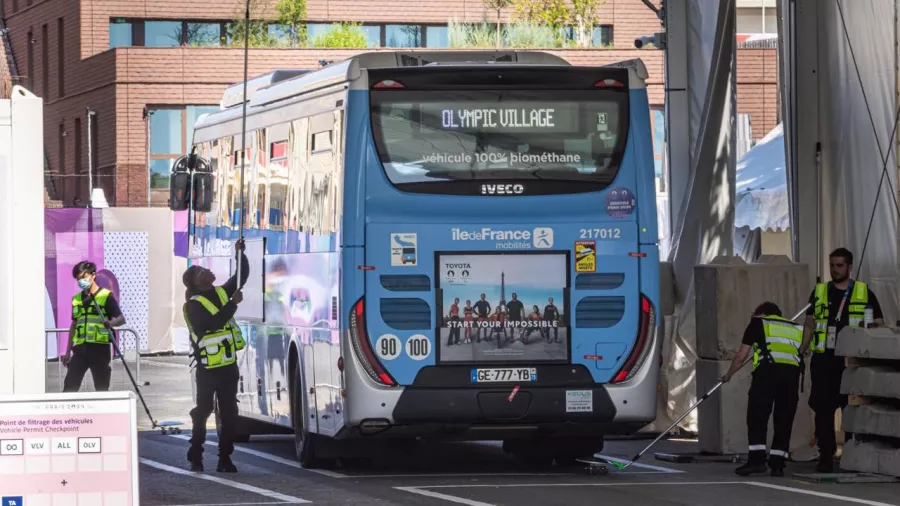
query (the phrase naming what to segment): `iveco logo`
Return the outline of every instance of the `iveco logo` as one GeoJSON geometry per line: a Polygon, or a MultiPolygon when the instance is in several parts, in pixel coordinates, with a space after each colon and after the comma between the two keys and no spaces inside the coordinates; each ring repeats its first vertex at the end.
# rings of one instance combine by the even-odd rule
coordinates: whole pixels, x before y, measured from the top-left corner
{"type": "Polygon", "coordinates": [[[525,191],[523,185],[519,184],[483,184],[481,187],[481,195],[516,195],[521,194],[525,191]]]}

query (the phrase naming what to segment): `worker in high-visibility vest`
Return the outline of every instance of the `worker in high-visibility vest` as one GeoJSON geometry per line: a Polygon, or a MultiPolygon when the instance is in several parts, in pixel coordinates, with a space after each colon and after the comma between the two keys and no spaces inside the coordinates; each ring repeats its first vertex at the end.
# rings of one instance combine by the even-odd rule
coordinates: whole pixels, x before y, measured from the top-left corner
{"type": "Polygon", "coordinates": [[[238,384],[240,375],[237,363],[237,352],[246,347],[246,342],[234,319],[237,306],[243,299],[241,289],[249,277],[249,263],[244,251],[244,241],[239,241],[234,245],[241,264],[241,279],[239,287],[236,274],[220,286],[215,286],[215,275],[208,269],[195,265],[190,267],[183,275],[183,282],[186,287],[186,302],[182,308],[190,334],[192,356],[197,363],[196,374],[196,406],[190,412],[193,428],[187,457],[192,471],[203,471],[203,456],[207,420],[214,409],[214,399],[217,404],[219,419],[218,472],[238,472],[231,459],[234,448],[234,442],[238,413],[237,400],[238,384]]]}
{"type": "Polygon", "coordinates": [[[767,429],[769,417],[773,416],[774,431],[771,448],[768,453],[768,466],[772,476],[784,476],[785,462],[789,456],[791,432],[799,397],[798,392],[802,361],[799,352],[803,336],[802,326],[784,318],[778,306],[771,302],[764,302],[755,309],[753,317],[745,330],[741,346],[730,367],[721,380],[726,383],[743,365],[752,350],[753,354],[753,370],[746,416],[749,455],[748,462],[736,469],[736,473],[743,476],[767,472],[767,429]]]}
{"type": "MultiPolygon", "coordinates": [[[[836,446],[834,414],[837,408],[846,408],[849,396],[840,394],[840,387],[845,366],[845,358],[834,354],[839,333],[845,326],[863,326],[866,310],[871,310],[872,326],[884,326],[883,312],[875,295],[864,282],[851,279],[850,275],[853,263],[853,254],[845,248],[838,248],[829,255],[831,283],[818,283],[810,296],[804,331],[804,343],[800,351],[805,355],[810,348],[813,356],[810,361],[811,389],[808,404],[815,413],[815,433],[819,450],[818,472],[832,473],[836,446]]],[[[845,440],[853,436],[845,432],[845,440]]]]}
{"type": "Polygon", "coordinates": [[[125,320],[115,297],[108,289],[102,288],[96,284],[97,267],[92,261],[82,261],[73,268],[72,274],[80,289],[72,298],[72,320],[69,331],[68,348],[62,362],[68,369],[64,382],[63,392],[76,392],[80,389],[85,373],[90,369],[96,391],[109,391],[111,375],[111,340],[113,336],[112,328],[124,325],[125,320]]]}

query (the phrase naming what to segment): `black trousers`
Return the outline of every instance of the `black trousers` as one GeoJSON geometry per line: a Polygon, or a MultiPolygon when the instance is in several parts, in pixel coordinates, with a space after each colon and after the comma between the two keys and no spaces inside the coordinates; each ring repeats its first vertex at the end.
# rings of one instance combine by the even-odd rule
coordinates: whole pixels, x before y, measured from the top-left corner
{"type": "MultiPolygon", "coordinates": [[[[808,404],[815,413],[815,434],[819,448],[820,460],[824,461],[833,459],[837,448],[835,437],[835,429],[834,415],[837,408],[845,408],[848,403],[848,395],[840,395],[840,387],[845,364],[844,357],[834,355],[833,350],[826,350],[823,354],[813,354],[810,362],[811,390],[808,404]]],[[[851,438],[850,434],[845,434],[845,438],[851,438]]]]}
{"type": "Polygon", "coordinates": [[[73,347],[72,355],[64,381],[63,392],[79,392],[85,373],[90,369],[96,391],[109,391],[111,376],[111,344],[94,344],[84,343],[73,347]]]}
{"type": "Polygon", "coordinates": [[[217,401],[220,420],[219,448],[219,457],[226,457],[232,455],[234,448],[234,440],[238,413],[237,398],[238,383],[240,374],[237,363],[217,369],[203,369],[199,363],[196,372],[196,391],[197,405],[190,412],[192,423],[192,436],[190,440],[191,446],[188,452],[188,459],[193,462],[202,459],[203,447],[206,437],[206,425],[208,418],[212,413],[217,401]]]}
{"type": "Polygon", "coordinates": [[[792,428],[799,398],[799,389],[800,367],[783,364],[761,364],[753,374],[748,400],[747,419],[749,451],[749,459],[751,463],[760,463],[766,461],[767,429],[769,417],[773,416],[774,431],[771,449],[769,453],[769,465],[773,468],[783,468],[785,461],[789,454],[792,428]]]}

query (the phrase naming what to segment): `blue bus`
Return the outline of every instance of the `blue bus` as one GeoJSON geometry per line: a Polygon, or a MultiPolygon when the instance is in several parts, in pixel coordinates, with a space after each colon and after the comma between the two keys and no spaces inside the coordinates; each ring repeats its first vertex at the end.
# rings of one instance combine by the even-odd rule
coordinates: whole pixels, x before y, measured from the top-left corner
{"type": "Polygon", "coordinates": [[[193,147],[215,176],[210,212],[191,212],[191,261],[234,272],[228,257],[241,226],[248,241],[261,241],[260,254],[251,259],[251,276],[263,277],[254,294],[245,290],[239,321],[250,343],[240,357],[241,436],[292,431],[299,461],[306,467],[326,465],[363,438],[501,440],[506,452],[538,464],[567,463],[602,449],[605,435],[633,434],[656,418],[661,339],[658,333],[659,263],[653,153],[645,68],[640,59],[599,67],[574,66],[554,55],[537,51],[459,52],[368,52],[312,71],[277,71],[248,81],[246,152],[241,153],[243,82],[225,91],[220,111],[199,117],[194,132],[193,147]],[[238,221],[242,190],[246,196],[243,224],[238,221]]]}

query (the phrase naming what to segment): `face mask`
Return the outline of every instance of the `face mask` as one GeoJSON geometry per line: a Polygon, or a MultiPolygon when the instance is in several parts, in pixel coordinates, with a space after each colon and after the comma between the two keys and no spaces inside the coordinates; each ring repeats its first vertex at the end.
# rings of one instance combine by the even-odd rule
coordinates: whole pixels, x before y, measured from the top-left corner
{"type": "Polygon", "coordinates": [[[92,284],[91,281],[85,278],[82,278],[77,281],[78,285],[82,290],[86,290],[90,288],[92,284]]]}

